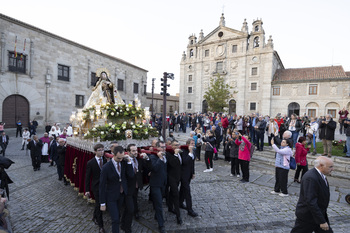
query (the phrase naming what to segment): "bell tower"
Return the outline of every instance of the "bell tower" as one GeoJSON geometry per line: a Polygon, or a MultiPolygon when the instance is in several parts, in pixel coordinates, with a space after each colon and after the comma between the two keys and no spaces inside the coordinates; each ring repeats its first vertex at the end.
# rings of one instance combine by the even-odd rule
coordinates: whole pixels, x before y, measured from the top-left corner
{"type": "Polygon", "coordinates": [[[263,23],[261,19],[256,19],[252,24],[252,30],[250,34],[250,49],[260,48],[264,48],[265,46],[265,33],[263,27],[262,28],[263,23]]]}

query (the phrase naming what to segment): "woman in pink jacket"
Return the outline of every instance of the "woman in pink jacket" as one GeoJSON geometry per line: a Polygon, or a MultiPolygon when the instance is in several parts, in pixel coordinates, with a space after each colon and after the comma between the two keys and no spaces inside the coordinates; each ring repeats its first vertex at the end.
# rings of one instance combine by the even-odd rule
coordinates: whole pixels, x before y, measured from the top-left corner
{"type": "Polygon", "coordinates": [[[296,143],[296,147],[295,158],[297,166],[297,169],[294,178],[294,182],[300,183],[299,177],[301,170],[302,172],[301,179],[308,170],[307,157],[307,154],[311,145],[308,146],[308,148],[305,148],[305,146],[307,142],[305,137],[301,137],[298,139],[298,143],[296,143]]]}
{"type": "Polygon", "coordinates": [[[239,153],[238,158],[242,173],[242,178],[240,181],[244,183],[247,182],[249,182],[249,171],[250,153],[251,145],[252,145],[249,141],[249,139],[247,135],[244,135],[242,138],[242,136],[239,132],[239,139],[236,139],[235,143],[239,146],[239,153]]]}

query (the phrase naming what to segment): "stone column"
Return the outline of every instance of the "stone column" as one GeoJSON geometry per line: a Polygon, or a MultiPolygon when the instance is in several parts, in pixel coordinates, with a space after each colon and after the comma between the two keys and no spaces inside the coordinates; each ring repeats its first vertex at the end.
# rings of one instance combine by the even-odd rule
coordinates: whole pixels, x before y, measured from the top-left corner
{"type": "Polygon", "coordinates": [[[34,68],[33,66],[34,62],[33,64],[34,56],[34,44],[32,40],[30,42],[30,58],[29,71],[30,69],[29,74],[29,75],[32,79],[34,76],[34,68]]]}
{"type": "Polygon", "coordinates": [[[87,84],[87,88],[91,87],[90,86],[91,80],[91,68],[90,59],[88,59],[88,69],[87,84]]]}
{"type": "Polygon", "coordinates": [[[4,74],[5,72],[5,50],[6,46],[5,33],[3,32],[1,32],[1,65],[0,70],[1,74],[4,74]]]}

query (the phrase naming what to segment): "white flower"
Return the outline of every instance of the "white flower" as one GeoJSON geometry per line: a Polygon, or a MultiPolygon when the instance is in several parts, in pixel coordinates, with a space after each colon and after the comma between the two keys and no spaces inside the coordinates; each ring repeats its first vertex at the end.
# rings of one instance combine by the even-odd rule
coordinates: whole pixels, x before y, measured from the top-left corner
{"type": "Polygon", "coordinates": [[[119,115],[119,112],[117,112],[116,115],[119,115]]]}
{"type": "Polygon", "coordinates": [[[129,123],[132,125],[133,125],[133,122],[129,123]]]}
{"type": "Polygon", "coordinates": [[[123,126],[123,129],[126,129],[126,126],[123,126]]]}
{"type": "Polygon", "coordinates": [[[129,111],[129,108],[126,108],[126,111],[129,111]]]}
{"type": "Polygon", "coordinates": [[[139,127],[142,128],[143,127],[140,123],[139,127]]]}
{"type": "Polygon", "coordinates": [[[115,125],[112,125],[113,130],[115,127],[115,125]]]}
{"type": "Polygon", "coordinates": [[[109,126],[112,126],[112,122],[111,123],[110,121],[109,126]]]}
{"type": "Polygon", "coordinates": [[[133,125],[132,128],[135,129],[135,125],[133,125]]]}
{"type": "Polygon", "coordinates": [[[140,113],[139,117],[141,118],[142,116],[140,113]]]}
{"type": "Polygon", "coordinates": [[[104,133],[102,130],[100,134],[103,135],[104,133]]]}
{"type": "Polygon", "coordinates": [[[123,112],[121,109],[120,112],[123,112]]]}
{"type": "Polygon", "coordinates": [[[148,133],[146,130],[145,134],[147,135],[148,133]]]}
{"type": "Polygon", "coordinates": [[[152,129],[154,127],[151,126],[148,128],[152,129]]]}
{"type": "Polygon", "coordinates": [[[120,132],[120,130],[115,131],[119,134],[120,132]]]}
{"type": "Polygon", "coordinates": [[[94,128],[93,127],[92,131],[96,131],[98,129],[94,128]]]}
{"type": "Polygon", "coordinates": [[[128,122],[124,121],[123,124],[126,124],[128,122]]]}
{"type": "Polygon", "coordinates": [[[106,109],[109,109],[109,106],[107,106],[106,109]]]}

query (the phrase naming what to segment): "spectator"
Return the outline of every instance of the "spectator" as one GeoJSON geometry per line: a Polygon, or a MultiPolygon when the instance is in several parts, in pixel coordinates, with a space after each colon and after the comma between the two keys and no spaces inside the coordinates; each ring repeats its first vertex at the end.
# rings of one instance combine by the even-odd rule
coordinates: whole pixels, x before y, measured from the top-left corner
{"type": "Polygon", "coordinates": [[[268,140],[269,146],[273,146],[271,144],[271,139],[277,136],[278,136],[279,131],[278,124],[274,118],[270,118],[269,123],[267,125],[266,129],[266,133],[268,137],[268,140]]]}
{"type": "Polygon", "coordinates": [[[22,149],[20,150],[24,150],[24,147],[27,146],[28,142],[29,137],[30,139],[30,134],[27,128],[25,128],[22,135],[22,149]]]}
{"type": "Polygon", "coordinates": [[[18,133],[19,133],[21,138],[22,136],[22,124],[20,120],[18,120],[17,124],[16,122],[17,127],[16,132],[16,139],[18,137],[18,133]]]}
{"type": "Polygon", "coordinates": [[[255,134],[256,134],[257,149],[260,151],[263,151],[264,141],[264,135],[266,127],[266,121],[264,120],[262,115],[260,115],[256,124],[254,128],[256,132],[255,134]]]}
{"type": "Polygon", "coordinates": [[[298,138],[300,130],[302,129],[302,124],[301,120],[297,118],[297,115],[293,113],[291,116],[291,118],[286,124],[287,127],[290,132],[292,133],[293,147],[294,148],[298,138]]]}
{"type": "Polygon", "coordinates": [[[241,136],[243,135],[239,134],[239,138],[237,138],[235,142],[239,147],[238,158],[242,173],[242,179],[239,181],[245,183],[245,182],[249,182],[249,164],[251,157],[250,155],[252,143],[247,139],[249,139],[247,135],[241,136]]]}
{"type": "Polygon", "coordinates": [[[197,129],[196,132],[197,140],[195,144],[195,153],[196,161],[200,161],[201,150],[203,142],[202,139],[202,131],[199,129],[197,129]]]}
{"type": "Polygon", "coordinates": [[[31,154],[31,158],[32,162],[33,170],[36,171],[40,170],[41,162],[41,156],[43,143],[42,142],[38,137],[37,135],[34,135],[32,140],[28,143],[27,148],[30,150],[31,154]]]}
{"type": "MultiPolygon", "coordinates": [[[[280,138],[280,139],[284,138],[282,136],[285,131],[286,131],[286,127],[285,126],[284,121],[280,114],[278,114],[275,119],[276,122],[278,126],[280,138]]],[[[269,141],[270,143],[270,140],[269,141]]]]}
{"type": "MultiPolygon", "coordinates": [[[[343,133],[344,121],[346,120],[349,113],[344,106],[343,109],[339,111],[339,122],[340,126],[339,129],[339,133],[341,134],[343,133]]],[[[345,134],[345,130],[344,128],[344,132],[345,134]]]]}
{"type": "Polygon", "coordinates": [[[0,135],[4,130],[5,123],[4,122],[0,122],[0,135]]]}
{"type": "Polygon", "coordinates": [[[317,154],[316,149],[316,142],[317,134],[319,126],[319,125],[315,117],[311,117],[310,125],[308,131],[309,129],[309,133],[312,133],[312,141],[314,149],[314,152],[313,150],[312,155],[316,155],[317,154]]]}
{"type": "Polygon", "coordinates": [[[1,135],[0,145],[1,149],[0,155],[2,153],[5,158],[5,152],[9,142],[9,136],[7,135],[6,134],[4,130],[1,135]]]}
{"type": "Polygon", "coordinates": [[[276,168],[275,173],[275,177],[276,181],[275,183],[274,190],[270,193],[273,194],[280,194],[278,195],[284,197],[288,196],[287,184],[288,182],[288,173],[290,168],[289,164],[290,160],[290,158],[293,154],[291,142],[292,141],[283,139],[281,143],[281,147],[280,149],[275,145],[274,140],[272,138],[271,143],[273,148],[276,152],[276,156],[275,165],[276,168]]]}
{"type": "Polygon", "coordinates": [[[323,119],[322,118],[321,123],[319,128],[321,129],[320,136],[321,141],[322,139],[323,147],[323,151],[324,149],[323,155],[326,156],[331,157],[332,147],[332,140],[334,140],[334,136],[336,127],[336,123],[337,122],[333,121],[331,114],[327,114],[325,119],[323,119]]]}
{"type": "Polygon", "coordinates": [[[344,122],[344,131],[346,135],[346,149],[347,149],[345,157],[349,157],[350,159],[350,125],[349,127],[350,123],[350,119],[348,117],[344,122]]]}
{"type": "Polygon", "coordinates": [[[206,172],[212,172],[213,170],[213,156],[214,150],[216,143],[216,139],[214,135],[214,131],[212,130],[208,130],[206,136],[207,137],[203,137],[203,143],[204,141],[206,145],[205,154],[205,161],[207,169],[203,171],[206,172]]]}
{"type": "Polygon", "coordinates": [[[301,137],[298,139],[298,143],[296,143],[295,160],[296,160],[297,168],[294,178],[294,182],[300,183],[300,181],[304,175],[308,170],[307,155],[308,152],[311,147],[311,145],[310,144],[306,150],[305,146],[307,143],[306,139],[305,137],[301,137]],[[299,180],[300,171],[302,171],[301,179],[299,180]]]}
{"type": "Polygon", "coordinates": [[[237,132],[232,132],[232,136],[228,141],[228,147],[229,155],[231,163],[231,172],[230,176],[237,176],[238,178],[240,177],[239,166],[239,158],[238,160],[239,147],[235,142],[238,137],[239,133],[237,132]]]}

